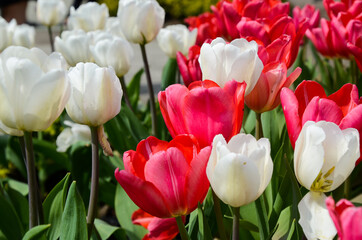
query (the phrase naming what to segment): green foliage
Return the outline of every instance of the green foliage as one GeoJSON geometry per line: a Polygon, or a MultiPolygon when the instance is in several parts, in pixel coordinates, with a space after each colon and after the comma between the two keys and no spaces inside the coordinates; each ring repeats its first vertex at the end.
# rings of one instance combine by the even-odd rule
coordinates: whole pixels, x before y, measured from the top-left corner
{"type": "Polygon", "coordinates": [[[164,8],[168,17],[173,18],[181,19],[190,16],[195,16],[200,14],[204,12],[210,11],[210,5],[214,5],[219,1],[215,0],[207,0],[203,1],[199,0],[184,0],[180,1],[176,0],[158,0],[159,4],[164,8]]]}

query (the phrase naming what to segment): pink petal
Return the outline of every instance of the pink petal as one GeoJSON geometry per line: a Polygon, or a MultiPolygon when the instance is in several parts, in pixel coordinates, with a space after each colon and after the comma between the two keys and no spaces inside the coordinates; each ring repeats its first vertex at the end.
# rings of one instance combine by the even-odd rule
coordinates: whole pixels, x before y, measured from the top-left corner
{"type": "Polygon", "coordinates": [[[340,108],[341,108],[344,116],[345,116],[354,108],[358,105],[359,101],[359,94],[356,85],[351,84],[347,84],[343,85],[339,90],[327,97],[329,99],[337,103],[340,108]]]}
{"type": "Polygon", "coordinates": [[[332,122],[338,125],[341,121],[343,117],[343,113],[339,107],[335,102],[328,99],[316,97],[314,97],[310,103],[307,106],[303,114],[302,120],[302,124],[303,126],[305,122],[310,121],[314,121],[316,122],[324,120],[325,121],[332,122]]]}
{"type": "Polygon", "coordinates": [[[160,140],[153,136],[151,136],[139,142],[136,151],[144,156],[145,159],[148,160],[152,157],[152,155],[167,148],[168,142],[166,141],[160,140]]]}

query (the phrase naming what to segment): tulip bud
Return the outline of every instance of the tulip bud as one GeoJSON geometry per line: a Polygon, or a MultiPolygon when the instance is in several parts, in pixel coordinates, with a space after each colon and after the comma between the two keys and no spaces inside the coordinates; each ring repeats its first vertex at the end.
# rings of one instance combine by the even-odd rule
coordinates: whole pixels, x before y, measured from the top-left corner
{"type": "Polygon", "coordinates": [[[222,38],[218,38],[209,43],[211,44],[205,43],[201,47],[199,60],[202,73],[203,80],[207,79],[215,82],[222,87],[229,81],[234,80],[241,82],[245,81],[247,85],[245,96],[249,94],[256,84],[263,69],[263,64],[258,55],[258,44],[254,41],[249,42],[244,39],[238,39],[234,40],[230,43],[226,43],[222,38]]]}
{"type": "Polygon", "coordinates": [[[97,30],[104,29],[106,21],[109,15],[108,7],[104,4],[99,5],[98,3],[94,2],[90,2],[81,5],[78,9],[71,7],[70,11],[70,15],[68,19],[68,27],[70,30],[81,29],[87,32],[97,30]]]}
{"type": "Polygon", "coordinates": [[[71,86],[71,95],[66,107],[67,113],[74,122],[94,127],[102,125],[119,113],[121,106],[122,91],[120,83],[112,68],[102,68],[93,63],[78,63],[75,67],[70,69],[68,76],[69,75],[71,86]]]}
{"type": "Polygon", "coordinates": [[[26,24],[20,24],[22,25],[17,25],[14,29],[13,35],[12,38],[12,45],[18,46],[22,46],[28,48],[30,48],[34,46],[35,42],[35,31],[34,27],[26,24]]]}
{"type": "Polygon", "coordinates": [[[185,25],[178,24],[176,25],[170,25],[164,28],[162,28],[157,36],[157,40],[160,48],[168,57],[172,58],[176,58],[176,53],[179,51],[185,55],[188,53],[189,48],[195,44],[197,35],[197,29],[190,31],[188,29],[185,25]]]}
{"type": "Polygon", "coordinates": [[[49,26],[53,26],[59,24],[63,22],[68,13],[68,10],[66,5],[64,1],[62,0],[38,0],[37,3],[36,7],[37,17],[38,21],[44,25],[49,26]]]}
{"type": "Polygon", "coordinates": [[[0,18],[0,53],[3,50],[11,44],[11,34],[9,30],[9,24],[6,20],[1,17],[0,18]]]}
{"type": "Polygon", "coordinates": [[[212,150],[208,164],[206,169],[206,173],[212,188],[217,196],[224,202],[234,207],[240,207],[256,200],[264,191],[271,179],[273,168],[273,163],[270,154],[270,144],[268,139],[262,138],[257,141],[252,135],[238,134],[233,137],[227,144],[224,138],[221,134],[216,136],[213,141],[212,150]]]}
{"type": "Polygon", "coordinates": [[[117,17],[121,19],[121,28],[127,40],[134,43],[139,44],[145,44],[151,42],[157,35],[164,23],[165,15],[164,9],[160,6],[156,0],[120,0],[118,10],[117,17]]]}
{"type": "Polygon", "coordinates": [[[59,152],[64,152],[73,144],[77,142],[81,142],[90,143],[91,141],[91,131],[89,127],[90,126],[74,123],[70,121],[64,121],[64,124],[69,127],[67,127],[59,134],[56,140],[57,150],[59,152]]]}
{"type": "Polygon", "coordinates": [[[66,71],[66,64],[62,56],[58,53],[53,53],[48,56],[41,50],[37,48],[28,49],[20,46],[11,46],[4,50],[0,56],[0,119],[7,127],[24,131],[41,131],[46,129],[56,120],[63,110],[66,103],[69,97],[69,86],[66,71]]]}

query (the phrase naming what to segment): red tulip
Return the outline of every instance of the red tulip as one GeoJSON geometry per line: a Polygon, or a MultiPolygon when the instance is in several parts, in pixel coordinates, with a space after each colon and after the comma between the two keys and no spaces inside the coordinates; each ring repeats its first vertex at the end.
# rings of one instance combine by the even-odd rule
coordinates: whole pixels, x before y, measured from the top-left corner
{"type": "Polygon", "coordinates": [[[201,81],[202,79],[202,74],[200,66],[198,59],[200,54],[200,46],[196,45],[190,47],[187,59],[181,52],[177,52],[176,57],[180,73],[186,86],[190,85],[192,82],[197,81],[201,81]]]}
{"type": "Polygon", "coordinates": [[[211,145],[214,137],[218,134],[222,134],[227,141],[233,136],[239,133],[241,128],[243,116],[244,102],[244,95],[246,86],[245,82],[241,83],[234,81],[228,81],[223,88],[219,87],[215,82],[208,80],[194,82],[187,87],[179,84],[170,85],[166,90],[159,93],[158,98],[162,114],[171,136],[174,137],[180,134],[193,134],[198,140],[201,147],[203,147],[211,145]]]}
{"type": "Polygon", "coordinates": [[[352,203],[345,199],[340,200],[336,205],[333,198],[330,195],[326,200],[326,204],[327,208],[337,230],[338,235],[340,240],[358,240],[362,239],[362,207],[355,207],[352,203]]]}
{"type": "Polygon", "coordinates": [[[140,142],[137,147],[136,151],[130,150],[124,153],[123,158],[125,170],[115,169],[115,176],[117,180],[135,204],[145,211],[154,216],[161,218],[167,218],[186,215],[193,211],[197,206],[198,202],[203,202],[209,187],[209,183],[206,174],[206,167],[209,157],[211,151],[211,147],[200,148],[196,139],[191,135],[179,135],[169,142],[160,140],[152,136],[140,142]]]}
{"type": "MultiPolygon", "coordinates": [[[[144,227],[150,232],[144,236],[142,240],[165,240],[174,239],[178,235],[179,231],[175,218],[168,218],[166,219],[155,217],[149,214],[141,209],[137,209],[132,215],[132,223],[144,227]]],[[[182,217],[182,218],[185,223],[185,217],[182,217]]]]}
{"type": "Polygon", "coordinates": [[[315,28],[319,26],[320,16],[320,10],[315,8],[315,6],[313,5],[307,4],[302,8],[301,8],[298,6],[294,7],[293,10],[293,18],[297,25],[305,19],[307,19],[308,25],[309,23],[309,28],[315,28]]]}
{"type": "MultiPolygon", "coordinates": [[[[293,147],[305,122],[310,121],[319,121],[323,120],[336,123],[341,129],[352,128],[356,128],[360,134],[360,139],[362,139],[362,104],[358,94],[358,90],[356,86],[352,84],[346,84],[336,92],[327,97],[322,86],[316,82],[312,81],[304,81],[296,88],[295,92],[287,88],[283,88],[280,95],[282,105],[286,121],[289,137],[293,147]]],[[[361,157],[356,163],[356,165],[361,161],[361,157]]],[[[361,143],[360,148],[362,147],[361,143]]]]}

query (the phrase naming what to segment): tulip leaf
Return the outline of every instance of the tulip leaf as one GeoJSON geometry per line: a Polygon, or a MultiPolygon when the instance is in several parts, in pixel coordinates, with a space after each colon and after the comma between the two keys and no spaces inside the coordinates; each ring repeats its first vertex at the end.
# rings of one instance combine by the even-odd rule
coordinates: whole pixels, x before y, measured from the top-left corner
{"type": "Polygon", "coordinates": [[[8,179],[8,183],[9,187],[17,191],[24,196],[28,195],[29,189],[27,184],[13,179],[8,179]]]}
{"type": "Polygon", "coordinates": [[[33,141],[34,151],[40,153],[47,158],[52,160],[47,162],[47,165],[51,165],[54,170],[53,171],[57,170],[54,166],[54,162],[58,166],[64,169],[69,170],[70,168],[70,163],[68,158],[66,154],[65,153],[61,153],[56,150],[56,145],[47,141],[34,138],[33,141]]]}
{"type": "Polygon", "coordinates": [[[287,208],[283,209],[283,210],[280,214],[279,218],[275,227],[275,231],[273,235],[272,239],[280,239],[284,237],[288,233],[291,226],[291,222],[292,218],[291,213],[291,208],[289,205],[287,208]]]}
{"type": "Polygon", "coordinates": [[[243,126],[245,133],[251,134],[254,129],[255,129],[255,123],[256,115],[254,111],[250,110],[251,111],[248,111],[247,117],[245,123],[244,125],[243,123],[243,126]]]}
{"type": "Polygon", "coordinates": [[[178,67],[177,63],[176,58],[169,58],[167,62],[163,68],[162,75],[161,85],[161,89],[162,91],[166,89],[168,86],[176,83],[176,76],[178,71],[178,67]]]}
{"type": "Polygon", "coordinates": [[[212,236],[209,225],[208,224],[207,219],[205,219],[204,213],[202,207],[200,203],[199,202],[197,210],[198,216],[199,235],[201,237],[198,239],[212,239],[212,236]]]}
{"type": "Polygon", "coordinates": [[[115,208],[116,216],[123,230],[124,229],[126,233],[126,234],[131,240],[135,240],[142,239],[143,237],[147,232],[147,230],[140,226],[136,225],[135,226],[132,222],[131,217],[134,211],[138,209],[138,208],[128,196],[121,186],[117,184],[115,199],[115,208]]]}
{"type": "Polygon", "coordinates": [[[29,223],[29,210],[28,201],[26,197],[24,196],[19,192],[11,188],[7,188],[6,191],[8,195],[10,201],[18,215],[23,227],[23,229],[28,229],[29,223]]]}
{"type": "Polygon", "coordinates": [[[7,166],[6,155],[6,147],[10,138],[10,136],[6,135],[0,135],[0,166],[4,166],[3,167],[7,166]]]}
{"type": "Polygon", "coordinates": [[[51,225],[50,224],[47,224],[43,225],[39,225],[34,227],[27,232],[24,236],[22,240],[46,240],[46,234],[51,225]]]}
{"type": "Polygon", "coordinates": [[[0,221],[0,230],[7,239],[21,239],[24,233],[24,230],[20,219],[14,207],[8,199],[2,194],[0,194],[0,210],[1,214],[0,221]]]}
{"type": "Polygon", "coordinates": [[[299,236],[296,224],[296,219],[293,219],[289,232],[287,239],[287,240],[300,239],[299,236]]]}
{"type": "Polygon", "coordinates": [[[122,233],[121,228],[110,225],[104,221],[96,218],[94,222],[94,224],[102,240],[106,240],[110,238],[113,235],[117,235],[117,239],[127,239],[123,231],[122,233]]]}
{"type": "Polygon", "coordinates": [[[191,239],[195,239],[196,237],[197,231],[193,231],[197,228],[195,228],[196,224],[198,221],[198,210],[194,210],[190,215],[188,224],[186,226],[188,230],[188,235],[189,235],[191,239]]]}
{"type": "Polygon", "coordinates": [[[80,195],[76,187],[76,183],[74,180],[69,189],[68,195],[66,201],[62,218],[61,227],[61,232],[60,239],[74,239],[83,240],[81,239],[87,240],[88,238],[87,230],[86,215],[85,207],[80,195]]]}
{"type": "Polygon", "coordinates": [[[140,93],[140,85],[142,75],[144,71],[144,69],[142,68],[135,74],[130,82],[127,87],[129,98],[133,109],[137,109],[140,93]]]}
{"type": "Polygon", "coordinates": [[[258,223],[260,238],[262,240],[267,239],[267,238],[269,235],[269,225],[267,212],[265,204],[265,200],[264,195],[263,193],[255,202],[256,210],[257,211],[258,223]]]}
{"type": "Polygon", "coordinates": [[[21,153],[22,152],[20,146],[19,142],[17,138],[18,137],[10,137],[8,144],[5,150],[6,159],[13,164],[16,168],[21,174],[25,179],[27,176],[26,165],[25,167],[24,159],[21,153]]]}

